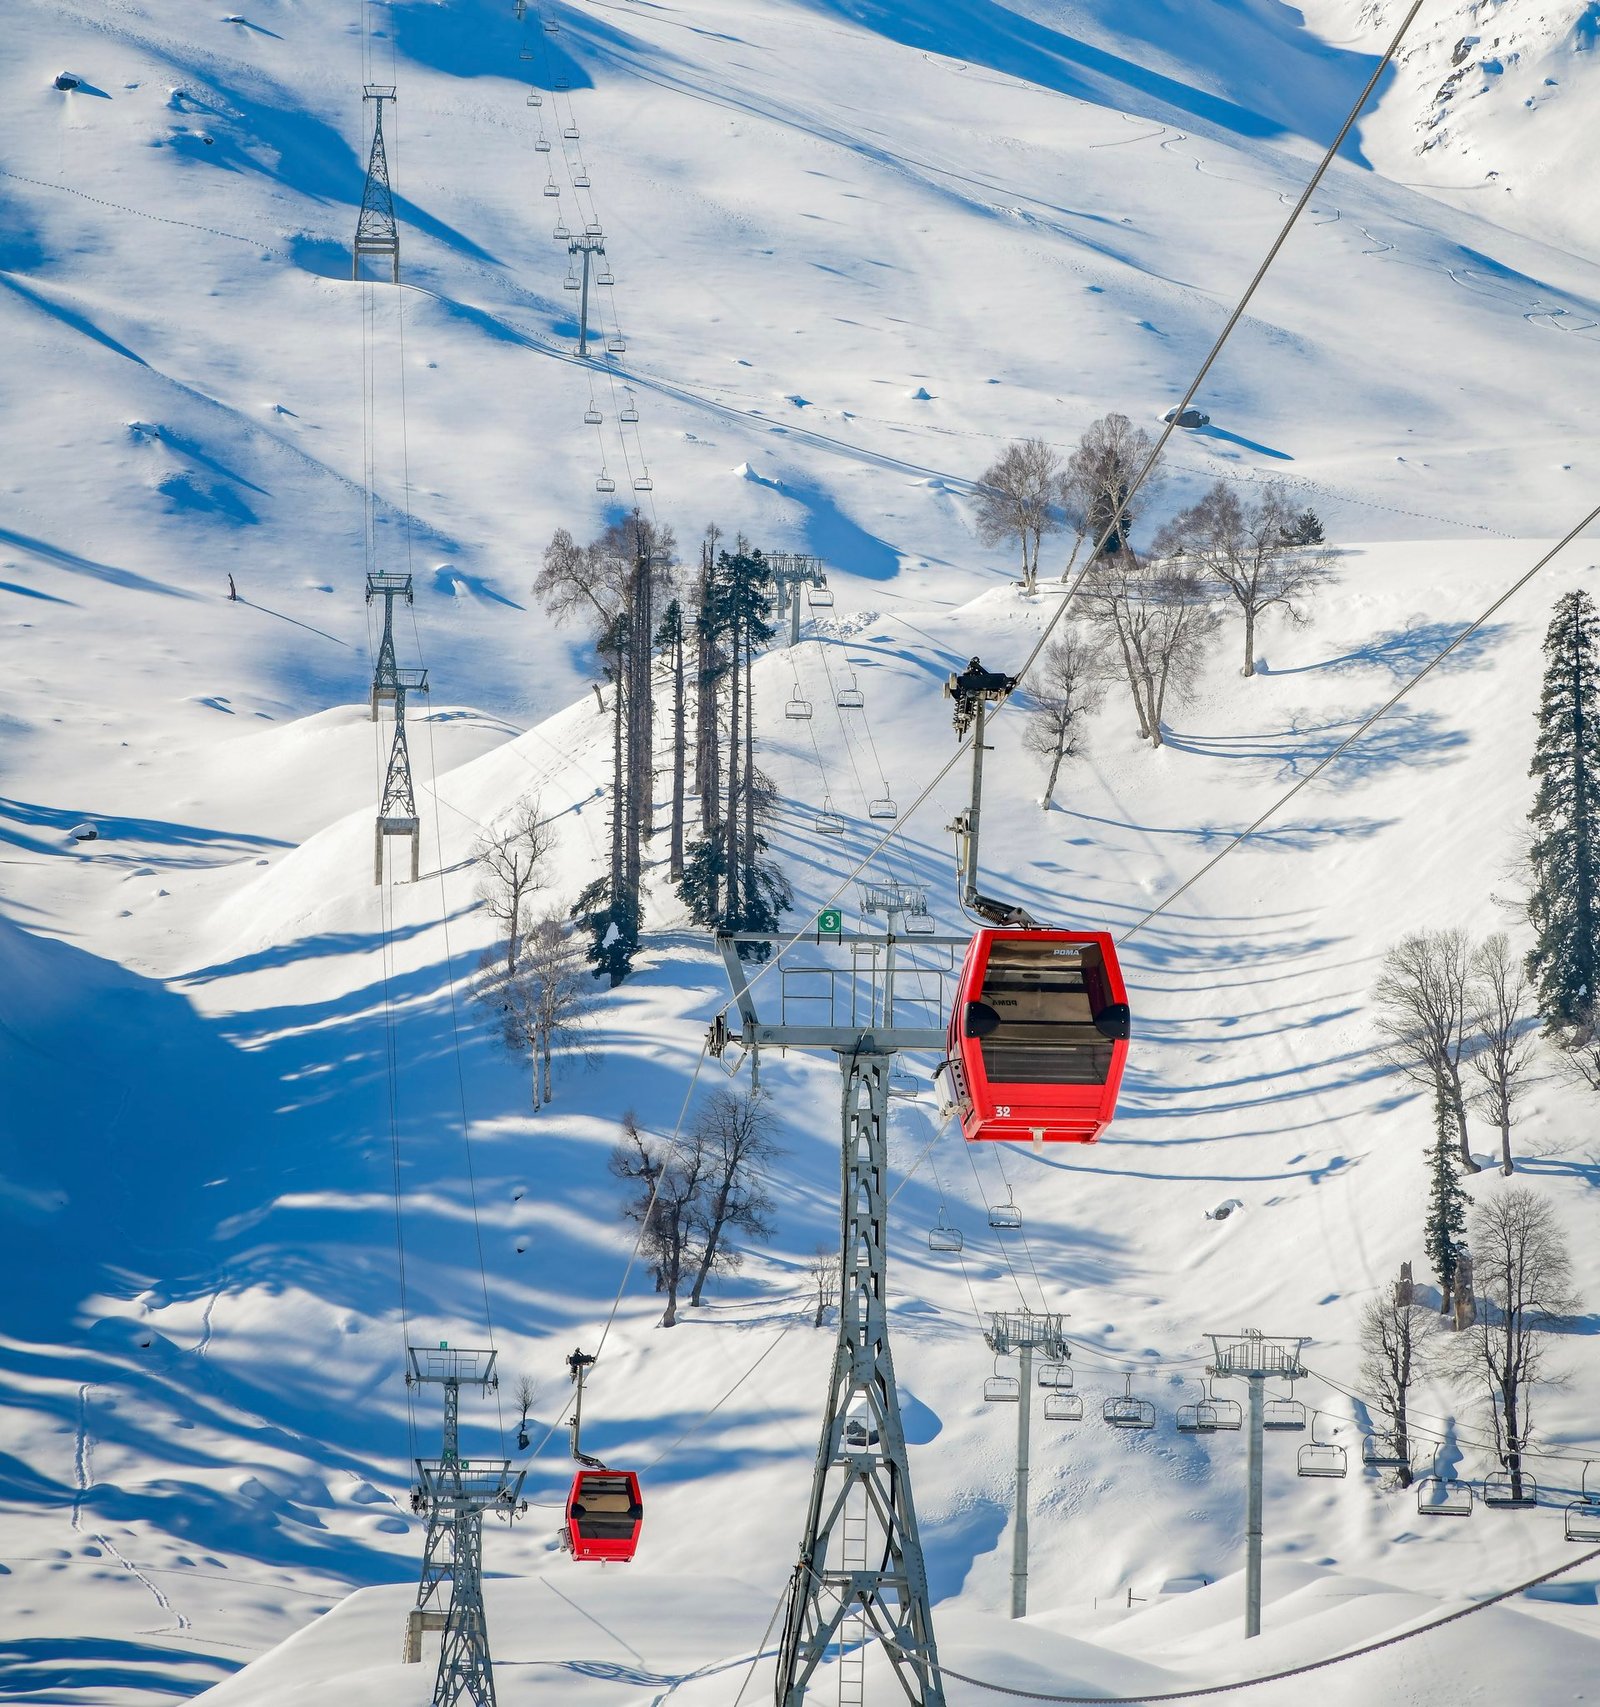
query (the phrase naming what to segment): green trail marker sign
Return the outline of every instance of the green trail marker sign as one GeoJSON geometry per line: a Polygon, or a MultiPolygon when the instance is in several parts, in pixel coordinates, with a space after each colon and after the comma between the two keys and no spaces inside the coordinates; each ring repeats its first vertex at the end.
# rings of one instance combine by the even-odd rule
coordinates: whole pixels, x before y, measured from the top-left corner
{"type": "Polygon", "coordinates": [[[839,940],[842,935],[842,911],[837,908],[827,908],[820,911],[817,917],[816,937],[819,942],[825,939],[839,940]]]}

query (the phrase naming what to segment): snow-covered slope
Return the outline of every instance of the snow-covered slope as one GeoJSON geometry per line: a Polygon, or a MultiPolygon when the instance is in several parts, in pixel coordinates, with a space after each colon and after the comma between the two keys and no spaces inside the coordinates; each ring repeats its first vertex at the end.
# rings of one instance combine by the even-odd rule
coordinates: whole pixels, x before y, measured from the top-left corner
{"type": "MultiPolygon", "coordinates": [[[[969,487],[1002,442],[1034,431],[1064,446],[1107,407],[1150,421],[1182,388],[1371,60],[1381,19],[1285,8],[724,0],[559,7],[529,39],[501,4],[263,5],[228,21],[164,0],[96,15],[21,0],[2,46],[0,590],[13,664],[0,686],[0,1189],[14,1281],[3,1341],[4,1647],[19,1699],[140,1702],[192,1693],[299,1632],[218,1700],[389,1699],[427,1679],[390,1670],[421,1533],[410,1515],[404,1340],[495,1338],[506,1373],[536,1380],[541,1433],[565,1399],[561,1354],[599,1334],[629,1253],[604,1158],[625,1110],[669,1132],[725,986],[655,868],[640,972],[602,1004],[592,1072],[570,1065],[542,1115],[461,994],[490,930],[474,906],[470,848],[480,826],[532,791],[559,827],[552,897],[570,902],[604,846],[609,745],[580,636],[551,628],[528,593],[539,550],[558,524],[584,537],[617,510],[593,478],[650,468],[649,507],[691,547],[703,524],[827,556],[838,607],[756,670],[798,922],[868,848],[867,798],[913,799],[950,748],[941,678],[975,651],[998,667],[1024,655],[1059,594],[1024,602],[971,529],[969,487]],[[371,457],[378,563],[416,573],[399,649],[431,665],[434,696],[412,738],[425,820],[422,885],[370,886],[377,739],[367,717],[362,478],[371,457]],[[393,144],[408,288],[365,290],[343,276],[362,176],[361,79],[399,85],[393,144]],[[602,217],[627,347],[597,384],[598,440],[547,209],[602,217]],[[539,115],[580,128],[593,201],[540,195],[539,115]],[[526,70],[573,85],[554,117],[525,103],[526,70]],[[824,794],[853,820],[841,847],[810,833],[824,794]],[[833,713],[832,684],[854,671],[867,713],[833,713]],[[392,1190],[398,1169],[407,1269],[402,1319],[392,1190]],[[820,713],[804,727],[781,716],[797,679],[820,713]],[[363,346],[374,378],[373,436],[363,442],[363,346]],[[627,385],[643,418],[617,440],[627,385]]],[[[1270,1491],[1271,1635],[1247,1653],[1236,1630],[1242,1488],[1238,1438],[1127,1437],[1089,1424],[1036,1442],[1033,1607],[1023,1638],[998,1618],[1007,1602],[1010,1421],[985,1408],[975,1306],[1067,1309],[1090,1408],[1129,1371],[1165,1413],[1192,1397],[1208,1328],[1307,1332],[1316,1371],[1348,1386],[1358,1306],[1420,1247],[1422,1109],[1373,1057],[1364,999],[1385,946],[1415,924],[1497,928],[1522,811],[1545,612],[1589,567],[1581,548],[1555,566],[1332,774],[1128,948],[1140,1035],[1115,1135],[1081,1156],[969,1156],[946,1135],[895,1201],[895,1329],[930,1569],[950,1664],[1028,1687],[1177,1688],[1334,1652],[1560,1562],[1560,1519],[1549,1509],[1430,1528],[1371,1478],[1308,1484],[1275,1452],[1270,1491]],[[970,1241],[965,1271],[925,1247],[941,1194],[970,1241]],[[1011,1186],[1027,1229],[1001,1246],[981,1208],[1011,1186]]],[[[1174,446],[1166,505],[1214,477],[1295,481],[1342,551],[1312,628],[1265,630],[1261,674],[1239,681],[1233,631],[1160,753],[1139,746],[1114,695],[1049,816],[1011,713],[997,723],[985,817],[989,865],[1043,911],[1128,928],[1591,504],[1596,268],[1576,217],[1420,191],[1390,143],[1404,67],[1273,273],[1203,398],[1216,424],[1174,446]]],[[[778,1239],[672,1333],[635,1275],[593,1386],[596,1449],[649,1467],[650,1532],[634,1573],[578,1573],[554,1549],[558,1446],[532,1462],[530,1522],[489,1536],[490,1612],[505,1699],[568,1688],[729,1695],[792,1566],[831,1336],[810,1328],[803,1271],[836,1218],[836,1068],[795,1058],[768,1064],[789,1150],[778,1239]]],[[[1513,1698],[1507,1656],[1537,1640],[1548,1701],[1592,1674],[1593,1569],[1566,1589],[1328,1675],[1329,1700],[1513,1698]]],[[[1577,1242],[1591,1302],[1600,1273],[1586,1230],[1600,1171],[1589,1108],[1553,1083],[1533,1097],[1519,1142],[1577,1242]]],[[[885,868],[927,882],[950,929],[949,782],[902,828],[885,868]]],[[[1580,1457],[1600,1390],[1576,1334],[1541,1428],[1580,1457]]],[[[1487,1468],[1459,1396],[1430,1389],[1447,1464],[1487,1468]]],[[[895,1107],[894,1164],[908,1171],[935,1132],[932,1092],[895,1107]]],[[[1322,1384],[1306,1397],[1354,1444],[1361,1415],[1322,1384]]],[[[471,1405],[468,1444],[488,1450],[499,1414],[471,1405]]]]}

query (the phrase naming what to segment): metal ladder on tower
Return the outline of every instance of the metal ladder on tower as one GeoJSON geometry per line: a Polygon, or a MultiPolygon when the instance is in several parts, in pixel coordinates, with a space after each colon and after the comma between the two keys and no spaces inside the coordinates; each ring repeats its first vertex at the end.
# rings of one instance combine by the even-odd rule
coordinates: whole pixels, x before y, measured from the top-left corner
{"type": "MultiPolygon", "coordinates": [[[[838,1631],[838,1707],[864,1707],[864,1677],[867,1643],[870,1636],[864,1603],[857,1597],[840,1623],[838,1631]]],[[[868,1566],[869,1522],[865,1487],[859,1484],[852,1492],[841,1518],[841,1565],[847,1573],[865,1572],[868,1566]]]]}

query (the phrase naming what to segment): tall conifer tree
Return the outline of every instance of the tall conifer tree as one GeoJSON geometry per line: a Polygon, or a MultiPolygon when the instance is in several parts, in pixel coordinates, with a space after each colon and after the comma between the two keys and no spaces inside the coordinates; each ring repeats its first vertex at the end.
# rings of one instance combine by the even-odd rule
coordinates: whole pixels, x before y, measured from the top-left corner
{"type": "Polygon", "coordinates": [[[1456,1134],[1453,1113],[1445,1094],[1438,1092],[1435,1099],[1435,1140],[1426,1153],[1429,1161],[1429,1193],[1424,1245],[1441,1289],[1441,1314],[1450,1312],[1459,1266],[1465,1247],[1465,1232],[1469,1200],[1461,1185],[1455,1143],[1456,1134]]]}
{"type": "Polygon", "coordinates": [[[1539,783],[1529,819],[1533,827],[1528,852],[1533,881],[1526,911],[1537,941],[1526,962],[1548,1030],[1580,1038],[1594,1028],[1596,1012],[1600,917],[1596,863],[1600,832],[1600,676],[1595,649],[1600,628],[1594,603],[1586,592],[1576,589],[1559,599],[1545,641],[1546,670],[1538,715],[1539,732],[1530,773],[1539,783]]]}

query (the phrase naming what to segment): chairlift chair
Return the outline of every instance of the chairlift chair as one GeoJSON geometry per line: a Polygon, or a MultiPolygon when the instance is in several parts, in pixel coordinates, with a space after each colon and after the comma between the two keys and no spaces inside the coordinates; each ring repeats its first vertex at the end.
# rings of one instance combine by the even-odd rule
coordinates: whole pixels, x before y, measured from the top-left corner
{"type": "Polygon", "coordinates": [[[611,354],[622,354],[626,352],[626,342],[620,334],[607,335],[606,342],[606,351],[611,354]]]}
{"type": "Polygon", "coordinates": [[[785,719],[800,721],[811,720],[813,715],[813,708],[811,702],[799,697],[798,692],[795,697],[790,698],[785,705],[785,719]]]}
{"type": "Polygon", "coordinates": [[[548,138],[541,134],[535,141],[535,148],[537,152],[549,154],[551,151],[551,144],[548,138]]]}
{"type": "Polygon", "coordinates": [[[1037,1384],[1042,1388],[1053,1390],[1062,1390],[1071,1389],[1074,1385],[1074,1374],[1071,1364],[1065,1361],[1050,1360],[1040,1363],[1037,1373],[1037,1384]]]}
{"type": "Polygon", "coordinates": [[[535,56],[531,47],[524,45],[519,50],[519,59],[522,61],[532,61],[535,56]]]}
{"type": "Polygon", "coordinates": [[[1470,1483],[1434,1472],[1420,1479],[1417,1485],[1417,1510],[1419,1515],[1462,1517],[1471,1517],[1474,1505],[1474,1495],[1470,1483]]]}
{"type": "Polygon", "coordinates": [[[572,234],[560,217],[552,230],[552,240],[559,242],[569,242],[572,234]]]}
{"type": "Polygon", "coordinates": [[[603,237],[603,227],[598,220],[589,220],[585,226],[585,234],[589,237],[598,239],[603,237]]]}
{"type": "Polygon", "coordinates": [[[1311,1440],[1299,1448],[1297,1456],[1297,1476],[1311,1478],[1344,1478],[1348,1470],[1348,1452],[1341,1444],[1317,1440],[1317,1419],[1320,1413],[1313,1413],[1311,1421],[1311,1440]]]}
{"type": "Polygon", "coordinates": [[[1399,1451],[1398,1438],[1394,1433],[1371,1432],[1366,1434],[1363,1439],[1362,1458],[1363,1466],[1371,1468],[1401,1468],[1409,1464],[1409,1457],[1399,1451]]]}
{"type": "Polygon", "coordinates": [[[1047,1421],[1078,1422],[1083,1420],[1084,1408],[1081,1396],[1073,1392],[1050,1392],[1045,1397],[1044,1413],[1047,1421]]]}
{"type": "Polygon", "coordinates": [[[562,127],[562,135],[565,140],[579,140],[579,132],[578,127],[574,124],[570,124],[562,127]]]}
{"type": "Polygon", "coordinates": [[[563,282],[563,287],[568,290],[577,291],[581,288],[581,277],[574,271],[569,271],[563,282]]]}
{"type": "Polygon", "coordinates": [[[527,106],[531,108],[538,108],[542,107],[542,97],[538,91],[530,90],[527,96],[527,106]]]}
{"type": "Polygon", "coordinates": [[[1154,1404],[1149,1400],[1131,1395],[1131,1373],[1125,1376],[1125,1390],[1123,1395],[1107,1397],[1103,1402],[1102,1415],[1104,1421],[1114,1427],[1133,1430],[1149,1430],[1155,1426],[1156,1416],[1154,1404]]]}
{"type": "Polygon", "coordinates": [[[584,411],[584,420],[587,425],[600,425],[603,420],[603,413],[592,403],[584,411]]]}
{"type": "Polygon", "coordinates": [[[1520,1493],[1508,1470],[1498,1470],[1488,1474],[1484,1479],[1481,1497],[1485,1507],[1497,1509],[1527,1509],[1538,1505],[1538,1486],[1535,1478],[1524,1471],[1519,1474],[1520,1493]]]}
{"type": "Polygon", "coordinates": [[[1020,1399],[1020,1384],[1017,1377],[1003,1375],[998,1372],[998,1357],[995,1362],[995,1373],[985,1381],[984,1398],[986,1403],[1018,1403],[1020,1399]]]}
{"type": "Polygon", "coordinates": [[[960,1253],[964,1248],[964,1236],[959,1228],[954,1227],[948,1222],[945,1209],[941,1203],[937,1224],[928,1232],[928,1247],[930,1251],[942,1253],[960,1253]]]}
{"type": "Polygon", "coordinates": [[[557,92],[570,92],[571,86],[570,79],[563,77],[558,77],[555,82],[555,88],[557,92]]]}
{"type": "Polygon", "coordinates": [[[1203,1400],[1180,1406],[1176,1416],[1176,1428],[1178,1432],[1195,1434],[1216,1432],[1217,1427],[1215,1407],[1208,1401],[1203,1400]]]}
{"type": "Polygon", "coordinates": [[[836,706],[841,709],[864,709],[864,695],[857,685],[855,676],[853,673],[848,679],[848,685],[840,687],[836,693],[836,706]]]}
{"type": "Polygon", "coordinates": [[[999,1230],[1019,1230],[1022,1225],[1022,1216],[1020,1210],[1014,1201],[1014,1193],[1008,1187],[1008,1199],[1003,1203],[988,1205],[988,1219],[990,1227],[999,1230]]]}
{"type": "Polygon", "coordinates": [[[816,815],[814,821],[814,831],[819,834],[833,836],[844,836],[846,825],[843,816],[832,809],[831,797],[825,796],[822,808],[816,815]]]}
{"type": "Polygon", "coordinates": [[[1289,1397],[1267,1399],[1263,1407],[1262,1427],[1270,1431],[1303,1431],[1307,1425],[1306,1408],[1302,1402],[1289,1397]]]}
{"type": "Polygon", "coordinates": [[[1579,1498],[1568,1504],[1565,1514],[1565,1536],[1568,1541],[1589,1544],[1600,1544],[1600,1490],[1591,1491],[1587,1482],[1592,1463],[1586,1461],[1582,1474],[1579,1498]]]}
{"type": "Polygon", "coordinates": [[[558,198],[560,193],[559,188],[551,177],[542,188],[542,195],[547,198],[558,198]]]}
{"type": "Polygon", "coordinates": [[[553,35],[559,33],[560,26],[558,20],[554,18],[547,18],[543,20],[543,26],[545,33],[553,35]]]}
{"type": "MultiPolygon", "coordinates": [[[[602,286],[613,286],[615,282],[615,275],[609,267],[603,263],[595,276],[596,284],[602,286]]],[[[636,412],[631,418],[637,420],[636,412]]]]}
{"type": "Polygon", "coordinates": [[[591,188],[591,180],[584,167],[580,165],[574,174],[572,180],[574,188],[591,188]]]}
{"type": "Polygon", "coordinates": [[[603,493],[610,493],[616,490],[615,480],[603,469],[601,474],[596,478],[596,490],[603,493]]]}
{"type": "Polygon", "coordinates": [[[870,818],[881,820],[895,820],[898,816],[898,807],[893,798],[886,795],[868,802],[868,814],[870,818]]]}
{"type": "Polygon", "coordinates": [[[808,585],[807,590],[808,603],[813,608],[827,608],[833,606],[835,602],[833,593],[829,587],[808,585]]]}
{"type": "Polygon", "coordinates": [[[653,492],[653,481],[646,468],[642,473],[633,479],[633,490],[640,492],[653,492]]]}
{"type": "Polygon", "coordinates": [[[905,917],[903,929],[907,936],[930,936],[936,934],[937,926],[931,914],[912,914],[905,917]]]}

